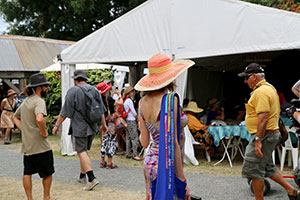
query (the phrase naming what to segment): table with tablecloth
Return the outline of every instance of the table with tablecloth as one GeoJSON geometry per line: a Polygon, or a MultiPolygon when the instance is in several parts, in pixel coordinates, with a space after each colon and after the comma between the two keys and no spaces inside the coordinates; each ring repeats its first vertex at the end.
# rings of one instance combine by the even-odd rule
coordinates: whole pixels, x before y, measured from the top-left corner
{"type": "Polygon", "coordinates": [[[208,133],[210,133],[214,139],[214,142],[215,146],[219,146],[220,141],[224,148],[224,153],[222,159],[215,164],[216,165],[223,161],[226,155],[227,155],[229,162],[229,163],[232,168],[232,164],[231,160],[236,156],[238,150],[243,158],[242,142],[241,139],[245,139],[248,141],[252,140],[251,139],[251,135],[247,130],[246,126],[232,125],[230,126],[211,126],[207,129],[208,133]],[[231,157],[229,156],[228,149],[232,148],[231,155],[231,157]],[[227,140],[226,143],[225,145],[225,140],[227,140]]]}

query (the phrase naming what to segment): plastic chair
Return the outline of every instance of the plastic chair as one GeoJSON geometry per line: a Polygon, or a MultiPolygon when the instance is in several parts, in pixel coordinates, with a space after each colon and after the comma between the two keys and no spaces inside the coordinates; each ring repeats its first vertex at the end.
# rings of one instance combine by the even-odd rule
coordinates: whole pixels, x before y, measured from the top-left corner
{"type": "MultiPolygon", "coordinates": [[[[285,161],[286,152],[287,150],[291,151],[291,153],[292,155],[289,154],[288,162],[288,166],[291,166],[291,158],[292,156],[293,165],[293,169],[295,169],[297,167],[298,163],[298,147],[294,148],[292,144],[291,137],[290,139],[290,134],[288,134],[288,138],[286,142],[285,141],[285,146],[282,146],[282,153],[281,158],[280,169],[282,172],[285,161]]],[[[295,133],[295,129],[293,128],[286,127],[287,131],[290,133],[295,133]]]]}

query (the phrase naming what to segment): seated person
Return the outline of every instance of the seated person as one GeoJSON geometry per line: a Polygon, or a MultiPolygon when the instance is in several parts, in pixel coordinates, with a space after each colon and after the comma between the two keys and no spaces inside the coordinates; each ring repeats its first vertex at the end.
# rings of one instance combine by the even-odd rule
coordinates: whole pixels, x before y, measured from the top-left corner
{"type": "Polygon", "coordinates": [[[215,98],[212,98],[208,100],[208,104],[209,112],[208,110],[206,125],[210,125],[212,120],[220,120],[224,121],[224,108],[220,106],[220,102],[215,98]]]}
{"type": "MultiPolygon", "coordinates": [[[[300,99],[300,80],[296,82],[292,88],[292,92],[300,99]]],[[[297,108],[296,111],[293,116],[296,121],[298,121],[299,124],[300,122],[300,108],[297,108]]]]}
{"type": "Polygon", "coordinates": [[[195,116],[196,113],[200,113],[204,110],[198,107],[196,102],[192,101],[190,101],[187,107],[183,109],[184,112],[188,119],[188,126],[195,140],[201,144],[199,145],[203,148],[208,152],[209,156],[213,157],[215,154],[216,148],[213,142],[214,142],[212,135],[210,135],[207,131],[208,126],[205,125],[200,122],[195,116]]]}

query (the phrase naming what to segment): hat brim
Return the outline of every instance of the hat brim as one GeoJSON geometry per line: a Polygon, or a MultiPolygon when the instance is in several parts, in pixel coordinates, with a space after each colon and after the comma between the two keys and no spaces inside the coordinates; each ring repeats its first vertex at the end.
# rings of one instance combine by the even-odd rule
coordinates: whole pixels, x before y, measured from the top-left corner
{"type": "Polygon", "coordinates": [[[189,111],[196,113],[204,112],[203,111],[203,109],[201,108],[191,108],[187,107],[183,109],[184,112],[189,111]]]}
{"type": "Polygon", "coordinates": [[[173,68],[165,72],[154,74],[149,73],[141,79],[138,82],[134,87],[135,90],[140,91],[151,91],[160,89],[168,85],[172,82],[181,74],[187,69],[195,64],[193,61],[189,60],[177,60],[172,63],[173,64],[173,68]]]}
{"type": "Polygon", "coordinates": [[[85,79],[85,80],[89,79],[85,76],[81,75],[78,75],[70,77],[73,79],[76,79],[80,77],[85,79]]]}
{"type": "Polygon", "coordinates": [[[27,87],[30,88],[37,87],[38,86],[49,85],[52,83],[48,81],[47,81],[45,82],[44,82],[36,84],[28,84],[27,87]]]}
{"type": "Polygon", "coordinates": [[[124,92],[124,96],[128,95],[130,92],[134,91],[134,88],[133,88],[128,91],[124,92]]]}
{"type": "Polygon", "coordinates": [[[8,97],[12,95],[17,94],[16,92],[11,92],[13,93],[8,93],[7,95],[8,97]]]}
{"type": "Polygon", "coordinates": [[[107,88],[103,91],[100,91],[101,95],[105,93],[111,89],[112,87],[112,85],[108,85],[108,87],[105,87],[107,88]]]}
{"type": "Polygon", "coordinates": [[[248,73],[242,72],[243,73],[239,73],[238,76],[240,77],[244,77],[248,75],[248,73]]]}

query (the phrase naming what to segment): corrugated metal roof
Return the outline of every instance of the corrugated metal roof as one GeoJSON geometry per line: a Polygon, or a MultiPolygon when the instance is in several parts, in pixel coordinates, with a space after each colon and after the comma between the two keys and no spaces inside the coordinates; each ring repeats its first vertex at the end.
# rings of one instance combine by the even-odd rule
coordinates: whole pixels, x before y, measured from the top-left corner
{"type": "Polygon", "coordinates": [[[0,71],[39,71],[47,67],[53,63],[53,59],[64,49],[73,44],[75,42],[58,40],[39,38],[23,36],[0,35],[0,71]]]}

